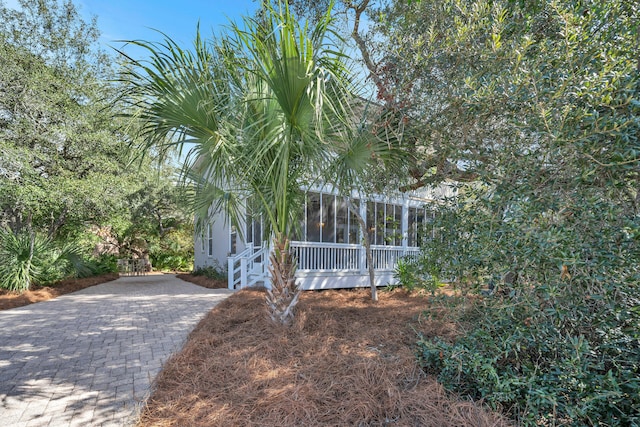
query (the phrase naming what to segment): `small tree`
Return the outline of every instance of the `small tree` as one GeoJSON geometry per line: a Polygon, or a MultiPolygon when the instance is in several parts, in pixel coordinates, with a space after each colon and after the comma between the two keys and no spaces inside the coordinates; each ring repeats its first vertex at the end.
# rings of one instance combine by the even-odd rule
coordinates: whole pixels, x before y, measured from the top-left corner
{"type": "MultiPolygon", "coordinates": [[[[148,140],[145,150],[157,147],[163,149],[189,142],[194,144],[183,170],[196,187],[194,206],[201,220],[220,210],[227,213],[235,224],[243,223],[243,204],[250,196],[255,202],[255,214],[265,218],[265,237],[274,239],[271,256],[271,287],[267,296],[267,304],[272,320],[288,325],[293,318],[300,291],[295,281],[296,261],[289,248],[289,241],[303,207],[303,193],[299,185],[310,177],[321,176],[336,159],[336,153],[349,143],[348,133],[353,124],[354,93],[344,56],[339,52],[340,39],[332,32],[329,12],[312,28],[300,24],[284,4],[277,10],[266,3],[256,18],[244,18],[242,26],[233,24],[223,38],[216,43],[205,43],[198,34],[192,51],[183,50],[169,38],[161,45],[143,42],[138,44],[148,49],[151,57],[149,64],[138,60],[124,77],[131,85],[130,98],[142,109],[140,114],[148,140]]],[[[371,152],[371,147],[361,144],[351,148],[371,152]]],[[[368,162],[372,155],[362,154],[353,158],[368,162]]]]}

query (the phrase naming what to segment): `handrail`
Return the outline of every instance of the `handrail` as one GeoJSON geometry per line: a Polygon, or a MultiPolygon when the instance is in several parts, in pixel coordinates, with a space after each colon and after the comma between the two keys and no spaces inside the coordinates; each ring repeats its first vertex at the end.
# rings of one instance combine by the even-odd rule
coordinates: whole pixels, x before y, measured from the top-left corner
{"type": "Polygon", "coordinates": [[[318,247],[341,248],[352,248],[357,249],[363,246],[359,244],[355,244],[324,242],[297,241],[291,241],[290,244],[291,247],[318,247]]]}
{"type": "Polygon", "coordinates": [[[265,248],[261,247],[257,248],[253,247],[249,247],[237,255],[228,257],[228,285],[229,289],[243,288],[255,285],[257,283],[266,279],[267,273],[267,268],[265,262],[267,253],[265,248]]]}

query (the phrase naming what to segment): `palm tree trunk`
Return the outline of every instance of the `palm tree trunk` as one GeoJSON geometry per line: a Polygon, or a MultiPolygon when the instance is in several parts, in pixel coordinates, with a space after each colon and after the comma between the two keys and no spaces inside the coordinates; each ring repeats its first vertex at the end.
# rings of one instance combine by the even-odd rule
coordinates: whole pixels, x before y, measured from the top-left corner
{"type": "Polygon", "coordinates": [[[270,255],[270,263],[269,270],[271,274],[271,289],[267,289],[267,306],[271,319],[275,322],[285,325],[291,324],[295,314],[295,310],[301,291],[296,282],[295,274],[297,267],[297,263],[294,256],[290,251],[289,240],[286,236],[276,236],[274,239],[274,247],[270,255]]]}

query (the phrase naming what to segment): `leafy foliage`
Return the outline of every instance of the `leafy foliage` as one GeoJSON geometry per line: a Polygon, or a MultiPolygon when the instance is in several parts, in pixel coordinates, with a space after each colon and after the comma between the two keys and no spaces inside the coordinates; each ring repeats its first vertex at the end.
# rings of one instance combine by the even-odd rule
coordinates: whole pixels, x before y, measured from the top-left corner
{"type": "Polygon", "coordinates": [[[191,274],[195,276],[203,276],[211,279],[222,280],[227,281],[227,272],[223,268],[218,265],[213,266],[207,266],[198,268],[193,270],[191,274]]]}
{"type": "Polygon", "coordinates": [[[0,276],[1,278],[0,287],[12,291],[22,292],[28,290],[33,281],[37,281],[42,275],[42,267],[47,257],[51,255],[52,248],[50,240],[28,233],[24,233],[16,235],[9,231],[4,229],[0,229],[0,276]]]}
{"type": "Polygon", "coordinates": [[[70,277],[86,277],[102,272],[95,263],[86,260],[80,247],[72,243],[67,243],[59,246],[52,240],[39,233],[29,232],[14,233],[9,230],[0,228],[0,284],[0,288],[18,292],[22,292],[28,290],[32,284],[45,285],[70,277]]]}
{"type": "MultiPolygon", "coordinates": [[[[420,341],[421,360],[448,388],[476,397],[511,413],[522,425],[636,425],[639,421],[640,318],[638,292],[640,272],[636,261],[640,253],[639,190],[640,78],[633,46],[637,44],[638,12],[625,1],[457,2],[445,1],[412,3],[405,27],[394,26],[396,38],[415,30],[418,20],[426,28],[420,45],[405,37],[403,47],[411,47],[414,60],[423,55],[423,67],[410,70],[407,63],[398,63],[413,73],[415,101],[429,94],[438,101],[410,107],[427,123],[425,141],[434,142],[432,154],[464,167],[476,178],[468,184],[458,183],[458,199],[441,208],[435,223],[440,238],[427,244],[426,255],[441,277],[451,277],[465,293],[481,291],[492,294],[459,319],[463,333],[455,343],[426,338],[420,341]]],[[[448,177],[439,166],[420,179],[436,182],[448,177]]]]}
{"type": "Polygon", "coordinates": [[[420,290],[426,290],[433,293],[442,285],[439,280],[430,264],[423,258],[418,260],[399,260],[394,271],[394,277],[398,280],[398,284],[409,291],[420,290]]]}
{"type": "Polygon", "coordinates": [[[2,222],[17,231],[30,227],[44,231],[52,237],[81,226],[87,221],[98,223],[106,219],[120,203],[118,197],[128,185],[123,176],[126,154],[122,149],[122,140],[117,135],[119,122],[113,119],[113,90],[101,77],[108,69],[103,58],[90,55],[92,45],[97,39],[95,23],[88,28],[69,1],[61,10],[56,1],[22,2],[20,11],[0,7],[0,54],[3,64],[0,74],[0,149],[0,174],[3,184],[0,188],[2,222]],[[54,38],[48,38],[45,33],[53,30],[52,24],[58,32],[54,38]]]}
{"type": "MultiPolygon", "coordinates": [[[[169,168],[162,164],[157,168],[150,158],[139,164],[138,170],[131,168],[128,144],[135,141],[135,123],[127,122],[121,115],[127,107],[117,102],[118,87],[114,83],[113,61],[96,47],[99,34],[96,19],[84,21],[72,1],[42,0],[34,2],[19,0],[15,10],[0,3],[0,155],[0,226],[9,228],[17,235],[34,231],[37,235],[44,234],[61,246],[59,242],[85,242],[67,253],[70,265],[87,256],[95,249],[87,243],[103,244],[91,236],[98,230],[113,230],[107,250],[129,256],[133,251],[138,256],[149,253],[155,258],[182,259],[179,263],[188,266],[192,258],[192,243],[185,244],[185,235],[191,231],[191,217],[180,207],[182,191],[177,189],[169,168]]],[[[44,271],[55,279],[57,268],[44,271]]]]}

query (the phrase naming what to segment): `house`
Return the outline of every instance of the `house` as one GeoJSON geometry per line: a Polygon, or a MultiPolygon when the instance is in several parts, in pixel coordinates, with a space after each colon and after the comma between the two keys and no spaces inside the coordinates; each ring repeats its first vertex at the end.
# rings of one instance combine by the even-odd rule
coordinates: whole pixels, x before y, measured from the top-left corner
{"type": "MultiPolygon", "coordinates": [[[[305,290],[369,286],[366,254],[356,216],[342,196],[327,185],[305,189],[305,202],[304,215],[299,224],[299,234],[291,240],[291,249],[296,256],[298,263],[296,276],[298,285],[305,290]]],[[[418,255],[420,243],[433,237],[431,206],[444,198],[455,196],[455,190],[452,186],[443,185],[439,187],[385,196],[380,195],[362,198],[353,193],[350,204],[357,209],[366,223],[370,238],[377,286],[382,286],[395,283],[394,270],[399,260],[404,257],[412,258],[418,255]]],[[[237,289],[260,284],[268,285],[268,244],[262,240],[262,224],[260,218],[255,218],[247,211],[242,234],[221,214],[214,216],[204,228],[203,233],[195,236],[195,269],[210,266],[227,270],[229,289],[237,289]]]]}

